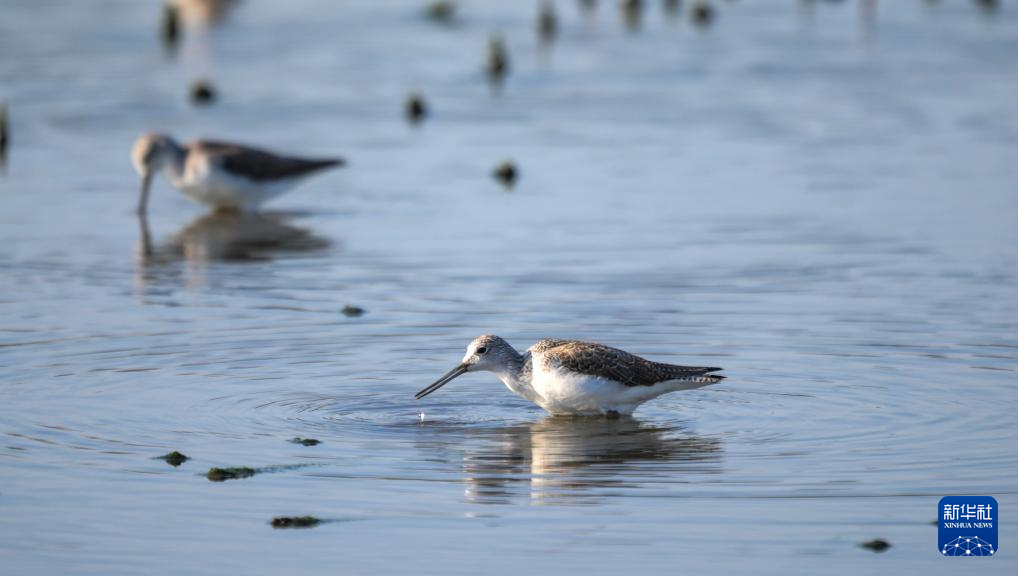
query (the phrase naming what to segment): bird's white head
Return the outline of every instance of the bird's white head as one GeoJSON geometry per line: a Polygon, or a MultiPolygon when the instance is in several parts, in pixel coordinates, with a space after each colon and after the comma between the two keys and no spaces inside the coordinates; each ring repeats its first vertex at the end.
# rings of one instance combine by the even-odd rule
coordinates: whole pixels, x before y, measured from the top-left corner
{"type": "Polygon", "coordinates": [[[501,372],[506,370],[521,358],[518,352],[502,338],[494,335],[482,335],[471,341],[460,364],[444,375],[437,381],[416,394],[416,398],[419,399],[437,390],[455,378],[467,372],[476,371],[482,371],[501,372]]]}
{"type": "Polygon", "coordinates": [[[467,371],[498,371],[504,368],[507,363],[519,356],[514,348],[499,336],[487,334],[475,338],[468,346],[461,364],[467,367],[467,371]]]}
{"type": "Polygon", "coordinates": [[[142,214],[146,211],[149,191],[152,178],[155,172],[169,165],[181,156],[181,148],[172,138],[163,134],[149,133],[143,135],[137,139],[132,149],[131,158],[135,169],[142,178],[140,199],[138,208],[138,212],[142,214]]]}

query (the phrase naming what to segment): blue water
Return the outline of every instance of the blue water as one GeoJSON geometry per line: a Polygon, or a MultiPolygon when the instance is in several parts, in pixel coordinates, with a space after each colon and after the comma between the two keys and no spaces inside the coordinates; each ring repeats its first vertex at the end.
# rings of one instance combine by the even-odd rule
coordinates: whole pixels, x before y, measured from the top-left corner
{"type": "MultiPolygon", "coordinates": [[[[881,1],[872,15],[853,2],[718,2],[715,25],[702,31],[650,4],[638,30],[625,28],[612,1],[585,15],[574,2],[557,2],[561,34],[543,48],[534,30],[535,2],[462,2],[455,26],[428,22],[419,2],[241,1],[218,27],[189,23],[175,57],[158,43],[159,2],[4,0],[0,6],[0,98],[8,102],[12,144],[0,185],[0,559],[5,572],[38,574],[243,573],[548,573],[956,573],[957,565],[937,552],[936,503],[947,494],[991,494],[1005,517],[1018,506],[1015,412],[1018,408],[1018,74],[1018,14],[1010,3],[991,14],[968,2],[881,1]],[[543,336],[591,339],[664,361],[724,366],[728,379],[717,386],[663,397],[640,408],[633,421],[552,420],[486,375],[465,376],[420,402],[412,395],[457,363],[471,337],[497,332],[521,349],[543,336]],[[138,182],[127,157],[133,138],[149,130],[240,141],[298,154],[347,156],[350,166],[312,179],[256,217],[211,216],[157,179],[147,222],[134,216],[138,182]],[[506,37],[512,70],[501,90],[491,90],[482,73],[485,45],[494,31],[506,37]],[[187,101],[188,84],[209,77],[221,93],[216,105],[195,109],[187,101]],[[270,467],[252,478],[213,484],[203,475],[212,466],[270,467]],[[401,105],[412,90],[425,94],[432,113],[422,125],[408,126],[401,105]],[[272,517],[309,514],[327,521],[311,530],[273,530],[272,517]],[[518,163],[521,179],[506,191],[489,174],[505,158],[518,163]],[[172,449],[193,457],[177,469],[153,458],[172,449]],[[878,536],[893,546],[879,555],[858,546],[878,536]],[[361,318],[339,313],[347,304],[365,308],[361,318]],[[293,437],[320,439],[318,447],[292,444],[293,437]]],[[[1004,521],[998,557],[978,561],[981,573],[1014,573],[1018,534],[1004,521]]]]}

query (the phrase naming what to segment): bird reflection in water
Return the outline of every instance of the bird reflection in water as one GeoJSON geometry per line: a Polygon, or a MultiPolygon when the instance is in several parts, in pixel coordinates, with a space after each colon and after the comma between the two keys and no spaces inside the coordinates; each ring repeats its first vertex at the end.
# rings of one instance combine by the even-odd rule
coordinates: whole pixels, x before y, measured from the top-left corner
{"type": "Polygon", "coordinates": [[[645,481],[676,483],[689,482],[689,475],[719,474],[722,447],[720,440],[692,435],[680,429],[656,427],[628,417],[610,419],[551,416],[529,425],[515,426],[483,432],[489,442],[483,448],[467,452],[463,461],[467,499],[481,503],[509,503],[513,497],[528,493],[533,504],[587,504],[607,496],[610,490],[637,486],[645,481]]]}
{"type": "Polygon", "coordinates": [[[293,215],[278,213],[215,212],[198,217],[164,242],[154,243],[146,216],[139,217],[140,229],[138,280],[140,284],[145,285],[176,269],[173,264],[187,262],[191,272],[199,274],[209,262],[219,261],[232,262],[253,262],[270,260],[288,254],[311,252],[328,248],[331,243],[307,229],[291,225],[287,222],[293,215]]]}

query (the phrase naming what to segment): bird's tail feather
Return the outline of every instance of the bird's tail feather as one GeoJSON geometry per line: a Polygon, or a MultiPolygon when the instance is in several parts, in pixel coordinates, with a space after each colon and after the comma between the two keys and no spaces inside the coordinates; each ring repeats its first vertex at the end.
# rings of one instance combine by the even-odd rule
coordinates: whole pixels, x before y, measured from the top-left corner
{"type": "Polygon", "coordinates": [[[669,381],[670,387],[675,391],[696,389],[720,382],[726,378],[724,376],[711,374],[710,375],[688,376],[669,381]]]}
{"type": "MultiPolygon", "coordinates": [[[[685,366],[660,363],[656,363],[655,367],[661,375],[675,379],[681,379],[704,376],[708,376],[711,373],[721,371],[721,367],[707,367],[685,366]]],[[[712,377],[723,378],[722,376],[712,375],[712,377]]]]}

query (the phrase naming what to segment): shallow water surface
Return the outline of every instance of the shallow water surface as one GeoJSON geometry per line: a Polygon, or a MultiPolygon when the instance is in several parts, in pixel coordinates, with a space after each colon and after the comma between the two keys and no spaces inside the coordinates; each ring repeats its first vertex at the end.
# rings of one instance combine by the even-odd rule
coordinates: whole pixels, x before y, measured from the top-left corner
{"type": "MultiPolygon", "coordinates": [[[[10,573],[110,574],[316,571],[516,574],[523,571],[788,573],[953,572],[957,567],[936,552],[936,502],[946,494],[992,494],[1005,515],[1017,508],[1018,312],[1018,99],[1018,19],[1010,4],[990,15],[967,2],[880,2],[876,15],[860,12],[855,2],[717,2],[718,20],[706,31],[664,16],[654,2],[635,31],[624,27],[612,2],[585,16],[574,2],[559,2],[560,36],[543,49],[534,34],[532,3],[468,2],[453,27],[429,23],[416,2],[241,2],[219,28],[190,28],[176,56],[165,55],[156,38],[159,2],[10,2],[0,7],[0,96],[10,104],[12,145],[0,188],[0,559],[10,573]],[[420,402],[412,394],[456,364],[471,337],[497,332],[519,348],[552,335],[599,341],[663,361],[724,366],[729,379],[713,387],[658,398],[624,420],[549,418],[486,374],[465,376],[420,402]],[[209,215],[158,179],[145,221],[132,215],[138,183],[127,158],[134,137],[146,130],[238,140],[307,155],[345,154],[351,166],[314,178],[258,215],[209,215]],[[501,90],[491,90],[481,72],[485,44],[493,30],[506,34],[513,70],[501,90]],[[188,106],[187,84],[201,75],[211,77],[222,97],[207,109],[188,106]],[[401,103],[415,89],[428,98],[433,114],[416,128],[404,122],[401,103]],[[491,169],[506,157],[517,161],[522,178],[508,191],[490,178],[491,169]],[[248,479],[209,482],[209,467],[248,466],[260,471],[248,479]],[[311,529],[273,530],[273,517],[306,515],[325,521],[311,529]],[[174,449],[192,458],[177,468],[155,458],[174,449]],[[893,544],[879,555],[857,545],[876,536],[893,544]],[[344,305],[364,307],[363,317],[341,315],[344,305]]],[[[977,569],[1012,574],[1018,533],[1003,524],[999,555],[977,569]]]]}

